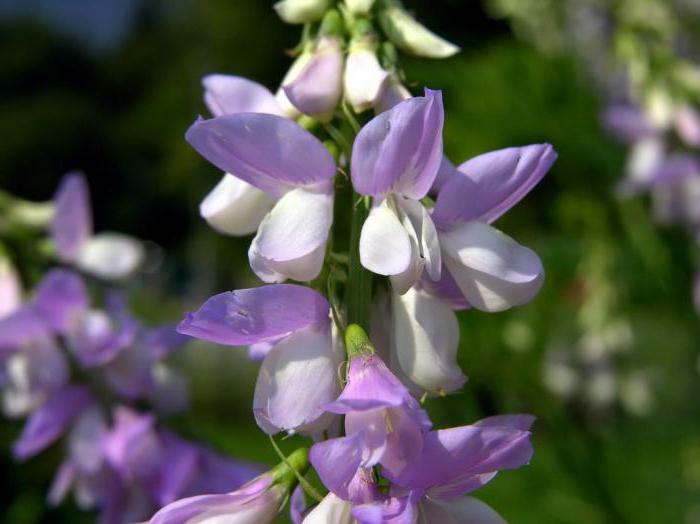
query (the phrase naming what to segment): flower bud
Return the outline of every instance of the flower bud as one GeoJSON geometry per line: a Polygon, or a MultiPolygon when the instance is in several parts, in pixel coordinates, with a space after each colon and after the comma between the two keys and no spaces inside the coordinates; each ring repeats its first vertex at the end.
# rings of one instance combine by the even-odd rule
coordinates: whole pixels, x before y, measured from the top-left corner
{"type": "Polygon", "coordinates": [[[293,65],[283,83],[282,88],[287,101],[278,94],[278,101],[285,111],[289,114],[288,108],[290,103],[299,112],[323,121],[330,120],[342,96],[342,78],[343,64],[342,43],[336,36],[321,36],[314,47],[314,51],[310,55],[305,53],[293,65]]]}
{"type": "Polygon", "coordinates": [[[441,38],[414,19],[411,15],[398,5],[391,5],[380,15],[380,21],[385,32],[391,41],[398,47],[408,53],[418,56],[429,58],[447,58],[459,52],[459,47],[441,38]]]}
{"type": "Polygon", "coordinates": [[[278,2],[273,6],[277,13],[284,22],[291,24],[302,24],[316,21],[320,19],[331,4],[330,0],[283,0],[278,2]]]}
{"type": "Polygon", "coordinates": [[[352,14],[357,15],[365,15],[369,13],[373,6],[376,0],[345,0],[345,4],[347,8],[352,14]]]}
{"type": "Polygon", "coordinates": [[[381,94],[389,78],[389,73],[381,67],[376,55],[376,41],[374,35],[367,33],[352,37],[350,44],[349,52],[344,71],[344,88],[345,96],[357,114],[375,105],[381,94]]]}

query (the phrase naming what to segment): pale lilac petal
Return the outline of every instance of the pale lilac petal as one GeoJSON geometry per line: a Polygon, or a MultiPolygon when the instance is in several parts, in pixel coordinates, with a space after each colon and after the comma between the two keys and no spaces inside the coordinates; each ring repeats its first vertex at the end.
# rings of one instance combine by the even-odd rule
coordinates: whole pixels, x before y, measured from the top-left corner
{"type": "Polygon", "coordinates": [[[75,264],[81,271],[105,280],[120,280],[131,276],[143,262],[145,255],[145,250],[142,242],[132,236],[111,232],[102,232],[91,237],[80,249],[75,264]]]}
{"type": "Polygon", "coordinates": [[[452,276],[449,271],[445,266],[443,261],[441,272],[440,279],[436,281],[431,280],[427,275],[424,275],[420,283],[420,287],[429,293],[438,297],[449,304],[452,309],[459,310],[468,309],[470,306],[459,287],[452,276]]]}
{"type": "Polygon", "coordinates": [[[281,198],[260,224],[258,232],[251,245],[249,252],[251,267],[262,280],[268,282],[280,282],[287,278],[299,281],[311,281],[321,272],[325,251],[325,247],[333,216],[333,195],[298,188],[290,191],[281,198]]]}
{"type": "Polygon", "coordinates": [[[162,458],[163,449],[154,427],[154,418],[150,415],[140,415],[128,408],[120,407],[115,410],[113,428],[102,438],[102,448],[105,458],[123,479],[146,478],[156,472],[162,458]]]}
{"type": "Polygon", "coordinates": [[[278,116],[259,113],[243,113],[196,121],[186,133],[186,139],[200,154],[220,169],[227,172],[272,195],[279,196],[296,187],[320,186],[327,187],[335,174],[335,163],[332,156],[319,140],[292,120],[278,116]]]}
{"type": "Polygon", "coordinates": [[[226,493],[239,488],[264,473],[264,469],[256,464],[244,462],[234,461],[210,449],[200,446],[199,450],[200,458],[200,465],[199,477],[195,483],[194,488],[198,491],[191,494],[204,493],[226,493]]]}
{"type": "Polygon", "coordinates": [[[441,163],[438,172],[431,188],[431,194],[437,195],[448,180],[458,172],[455,166],[446,155],[443,155],[441,163]]]}
{"type": "Polygon", "coordinates": [[[178,333],[175,324],[167,324],[152,328],[141,332],[139,339],[139,344],[144,347],[148,353],[151,360],[156,361],[161,360],[169,356],[179,349],[191,339],[188,336],[178,333]]]}
{"type": "Polygon", "coordinates": [[[357,114],[374,106],[390,77],[388,71],[382,68],[371,45],[357,43],[354,48],[352,43],[346,64],[343,77],[344,85],[344,95],[357,114]]]}
{"type": "Polygon", "coordinates": [[[380,93],[375,105],[375,114],[378,114],[388,110],[399,104],[399,103],[412,97],[411,92],[397,80],[393,74],[386,83],[385,81],[384,87],[380,93]]]}
{"type": "Polygon", "coordinates": [[[156,513],[149,522],[153,524],[185,524],[193,522],[228,522],[244,524],[270,524],[276,515],[285,496],[286,490],[280,486],[270,486],[271,477],[261,477],[233,493],[218,495],[202,495],[179,500],[166,506],[156,513]]]}
{"type": "Polygon", "coordinates": [[[700,147],[700,115],[692,106],[684,105],[676,111],[674,119],[677,132],[682,141],[688,146],[694,148],[700,147]]]}
{"type": "Polygon", "coordinates": [[[294,524],[302,524],[307,508],[305,499],[306,497],[305,493],[301,485],[298,485],[292,493],[290,500],[290,518],[294,524]]]}
{"type": "Polygon", "coordinates": [[[35,455],[46,448],[62,435],[77,414],[81,412],[91,401],[90,395],[86,388],[77,386],[71,386],[54,394],[36,411],[29,418],[18,441],[13,444],[13,453],[16,459],[23,460],[35,455]]]}
{"type": "Polygon", "coordinates": [[[71,330],[78,318],[86,309],[89,303],[89,299],[85,285],[80,277],[74,272],[63,269],[54,269],[47,274],[37,288],[34,302],[37,311],[48,325],[61,333],[65,333],[71,330]]]}
{"type": "Polygon", "coordinates": [[[6,416],[11,417],[25,416],[32,412],[44,402],[47,396],[64,387],[69,379],[70,372],[68,363],[61,349],[57,344],[53,337],[46,336],[34,339],[19,351],[13,353],[4,360],[2,374],[2,409],[6,416]]]}
{"type": "Polygon", "coordinates": [[[448,232],[442,233],[440,237],[445,263],[469,304],[480,310],[493,312],[524,304],[532,300],[542,287],[544,280],[544,270],[538,256],[528,248],[517,244],[514,240],[488,225],[478,222],[468,222],[448,232]]]}
{"type": "Polygon", "coordinates": [[[419,489],[439,488],[435,492],[444,496],[448,493],[453,496],[458,495],[460,490],[475,484],[472,478],[485,474],[491,474],[499,470],[517,468],[528,463],[532,455],[532,449],[529,432],[506,428],[483,427],[472,425],[429,432],[424,438],[423,453],[397,475],[392,475],[390,471],[385,471],[391,480],[403,486],[419,489]]]}
{"type": "Polygon", "coordinates": [[[208,108],[214,116],[241,113],[264,113],[285,116],[271,91],[257,82],[239,76],[219,74],[206,75],[202,80],[202,84],[205,90],[204,98],[208,108]]]}
{"type": "Polygon", "coordinates": [[[342,95],[343,54],[340,41],[332,37],[325,37],[320,39],[312,57],[306,62],[301,70],[291,82],[283,85],[283,90],[291,104],[303,113],[321,120],[329,120],[339,103],[342,95]]]}
{"type": "Polygon", "coordinates": [[[75,320],[71,330],[67,336],[69,347],[81,365],[88,368],[102,366],[115,359],[120,352],[129,346],[135,341],[139,325],[134,319],[120,325],[103,310],[88,310],[75,320]]]}
{"type": "Polygon", "coordinates": [[[398,361],[405,375],[424,390],[431,392],[451,392],[461,388],[466,379],[457,362],[457,352],[459,340],[459,327],[455,314],[445,302],[422,291],[412,289],[402,296],[393,294],[393,342],[398,361]]]}
{"type": "Polygon", "coordinates": [[[268,434],[274,434],[280,431],[312,433],[324,430],[333,418],[324,412],[324,406],[336,398],[340,389],[337,374],[337,370],[343,358],[339,351],[334,350],[329,329],[318,331],[311,329],[306,329],[295,333],[277,343],[266,356],[260,369],[255,390],[253,411],[259,426],[268,434]]]}
{"type": "Polygon", "coordinates": [[[380,205],[373,208],[370,212],[362,227],[359,244],[360,258],[363,267],[375,273],[382,275],[397,275],[409,270],[412,260],[411,239],[395,212],[386,201],[380,205]]]}
{"type": "Polygon", "coordinates": [[[440,92],[426,90],[426,96],[412,98],[400,103],[392,109],[378,115],[362,128],[354,142],[352,153],[352,181],[355,189],[359,194],[380,197],[392,192],[411,198],[419,199],[426,195],[436,177],[442,157],[442,138],[443,116],[442,98],[440,92]]]}
{"type": "Polygon", "coordinates": [[[349,487],[355,476],[362,461],[362,433],[350,436],[331,439],[314,444],[309,451],[309,459],[324,485],[332,492],[344,500],[350,500],[349,487]]]}
{"type": "Polygon", "coordinates": [[[328,321],[329,306],[327,300],[315,290],[304,286],[288,284],[277,284],[223,293],[208,299],[197,312],[189,314],[177,329],[181,333],[212,342],[229,345],[246,345],[279,338],[311,326],[327,325],[328,321]]]}
{"type": "Polygon", "coordinates": [[[357,411],[373,410],[379,408],[401,406],[405,404],[413,406],[415,400],[379,357],[375,355],[368,356],[356,356],[351,359],[348,374],[348,382],[343,391],[337,400],[325,406],[326,410],[340,414],[345,414],[357,411]]]}
{"type": "Polygon", "coordinates": [[[80,413],[73,425],[68,436],[68,451],[70,459],[82,476],[96,474],[99,470],[103,463],[102,440],[107,433],[107,422],[99,407],[93,405],[80,413]]]}
{"type": "Polygon", "coordinates": [[[190,400],[188,382],[186,377],[171,367],[160,363],[153,366],[152,373],[152,387],[148,394],[148,400],[154,411],[160,415],[168,415],[183,412],[187,409],[190,400]]]}
{"type": "Polygon", "coordinates": [[[50,234],[58,255],[61,260],[68,262],[75,260],[82,246],[92,234],[92,214],[87,183],[83,174],[73,172],[66,175],[62,180],[54,197],[54,203],[55,207],[54,216],[49,228],[50,234]]]}
{"type": "Polygon", "coordinates": [[[447,229],[457,224],[472,220],[490,223],[497,219],[517,203],[539,182],[558,157],[550,144],[538,144],[521,147],[508,148],[480,155],[460,165],[457,170],[444,184],[438,196],[433,212],[433,219],[440,229],[447,229]]]}
{"type": "Polygon", "coordinates": [[[102,367],[103,376],[105,383],[121,396],[132,401],[143,397],[152,392],[154,377],[153,363],[147,352],[137,345],[132,345],[125,348],[112,360],[102,367]]]}
{"type": "Polygon", "coordinates": [[[257,231],[258,227],[265,216],[273,207],[276,201],[275,197],[266,193],[242,180],[226,173],[221,180],[202,202],[200,206],[200,214],[212,228],[221,233],[236,236],[248,235],[257,231]]]}
{"type": "Polygon", "coordinates": [[[604,111],[602,118],[604,127],[619,140],[626,143],[631,143],[643,138],[648,137],[656,133],[654,127],[640,108],[629,105],[620,104],[611,106],[604,111]]]}
{"type": "Polygon", "coordinates": [[[678,153],[666,156],[655,168],[652,172],[648,181],[650,186],[654,186],[678,183],[684,178],[687,177],[700,175],[700,160],[694,156],[689,154],[678,153]]]}
{"type": "Polygon", "coordinates": [[[53,479],[47,495],[47,502],[50,507],[58,506],[65,498],[71,489],[75,480],[76,474],[76,469],[74,465],[70,460],[65,460],[59,467],[53,479]]]}
{"type": "MultiPolygon", "coordinates": [[[[372,503],[358,505],[353,508],[352,515],[362,524],[415,524],[419,522],[415,504],[411,501],[410,497],[391,497],[384,500],[380,500],[372,503]]],[[[439,524],[451,524],[442,522],[439,524]]]]}
{"type": "Polygon", "coordinates": [[[156,500],[159,506],[164,506],[184,496],[188,485],[196,475],[200,459],[199,448],[192,444],[176,437],[168,432],[163,432],[160,439],[163,444],[163,450],[157,479],[152,490],[152,494],[156,500]]]}
{"type": "Polygon", "coordinates": [[[17,310],[11,314],[0,319],[0,356],[4,356],[18,350],[23,346],[35,339],[48,337],[50,333],[49,326],[37,312],[35,308],[30,306],[26,306],[17,310]]]}

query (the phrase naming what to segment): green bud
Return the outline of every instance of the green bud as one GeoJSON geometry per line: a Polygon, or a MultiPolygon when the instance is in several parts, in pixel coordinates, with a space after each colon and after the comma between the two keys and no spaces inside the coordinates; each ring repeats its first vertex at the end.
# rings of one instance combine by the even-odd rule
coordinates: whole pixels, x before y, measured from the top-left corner
{"type": "Polygon", "coordinates": [[[350,324],[346,329],[344,338],[347,354],[350,359],[355,356],[370,355],[376,353],[365,331],[358,324],[350,324]]]}
{"type": "Polygon", "coordinates": [[[333,9],[326,12],[321,23],[319,34],[321,36],[331,36],[339,38],[342,38],[344,31],[344,25],[342,17],[339,11],[333,9]]]}
{"type": "Polygon", "coordinates": [[[388,2],[386,9],[380,13],[380,22],[388,38],[398,47],[408,53],[418,56],[430,58],[446,58],[455,54],[459,51],[458,47],[435,34],[417,21],[405,10],[399,4],[388,2]]]}
{"type": "Polygon", "coordinates": [[[274,9],[283,21],[290,24],[303,24],[317,21],[322,18],[324,13],[331,7],[332,0],[282,0],[273,5],[274,9]]]}

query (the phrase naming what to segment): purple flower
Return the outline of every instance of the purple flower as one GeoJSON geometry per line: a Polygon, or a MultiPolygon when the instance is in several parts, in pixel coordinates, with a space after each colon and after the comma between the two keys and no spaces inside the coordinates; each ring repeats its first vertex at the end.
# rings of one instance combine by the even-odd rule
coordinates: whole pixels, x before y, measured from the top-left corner
{"type": "MultiPolygon", "coordinates": [[[[444,184],[438,196],[432,215],[438,234],[444,267],[468,303],[479,310],[498,311],[529,302],[536,295],[543,283],[544,273],[541,262],[535,253],[489,225],[524,197],[542,178],[557,157],[550,144],[542,144],[501,150],[481,155],[462,164],[444,184]]],[[[452,282],[443,279],[442,287],[452,282]]],[[[449,297],[454,298],[454,292],[450,290],[449,297]]]]}
{"type": "Polygon", "coordinates": [[[53,219],[49,227],[50,235],[57,252],[59,260],[73,264],[80,269],[95,276],[108,280],[122,279],[133,273],[141,263],[144,257],[144,250],[140,242],[131,237],[116,233],[107,233],[93,234],[92,219],[88,188],[84,175],[75,171],[66,175],[60,185],[54,198],[55,208],[53,219]]]}
{"type": "Polygon", "coordinates": [[[397,293],[405,293],[420,277],[424,268],[433,279],[439,279],[441,263],[437,233],[428,212],[418,200],[426,195],[436,176],[442,157],[442,135],[443,117],[441,92],[426,90],[426,95],[405,100],[389,110],[377,116],[362,128],[355,141],[352,154],[352,180],[355,190],[361,194],[374,197],[374,206],[363,226],[360,241],[360,255],[363,266],[376,273],[391,276],[392,284],[397,293]]]}
{"type": "Polygon", "coordinates": [[[315,444],[310,451],[310,460],[324,483],[335,494],[346,500],[351,500],[357,496],[353,491],[353,481],[361,468],[369,468],[381,462],[383,468],[399,471],[407,465],[410,460],[421,452],[423,445],[423,435],[431,426],[427,415],[408,391],[390,371],[377,355],[353,357],[350,362],[347,385],[336,401],[326,406],[327,411],[345,415],[345,437],[336,438],[315,444]]]}
{"type": "Polygon", "coordinates": [[[79,386],[70,386],[55,393],[31,415],[26,424],[19,439],[13,446],[13,455],[19,460],[24,460],[37,454],[58,439],[77,415],[91,403],[91,397],[86,388],[79,386]]]}
{"type": "Polygon", "coordinates": [[[280,199],[262,221],[249,251],[251,267],[260,278],[267,282],[279,282],[289,278],[304,281],[312,280],[320,273],[325,253],[325,247],[332,220],[333,201],[332,180],[335,174],[335,163],[329,152],[318,139],[291,120],[273,115],[258,113],[243,113],[196,121],[187,132],[186,138],[195,149],[216,166],[268,194],[280,199]]]}
{"type": "Polygon", "coordinates": [[[273,344],[267,349],[256,384],[254,411],[257,422],[265,432],[272,434],[282,431],[312,433],[325,429],[332,420],[321,407],[335,398],[338,392],[337,370],[343,354],[332,340],[329,317],[329,305],[325,298],[312,289],[298,285],[277,284],[219,294],[211,298],[195,313],[188,315],[177,329],[182,333],[213,342],[230,345],[273,344]],[[314,381],[315,387],[308,388],[310,381],[314,381]]]}

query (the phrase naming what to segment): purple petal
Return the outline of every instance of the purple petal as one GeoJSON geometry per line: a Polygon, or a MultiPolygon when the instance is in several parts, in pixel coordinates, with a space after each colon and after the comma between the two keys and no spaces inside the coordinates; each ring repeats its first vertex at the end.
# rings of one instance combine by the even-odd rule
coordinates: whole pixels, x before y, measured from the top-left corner
{"type": "Polygon", "coordinates": [[[305,493],[300,484],[293,491],[290,501],[290,518],[293,524],[302,524],[307,507],[305,497],[305,493]]]}
{"type": "Polygon", "coordinates": [[[437,195],[448,180],[458,173],[456,168],[446,155],[443,155],[441,163],[437,174],[430,191],[433,194],[437,195]]]}
{"type": "Polygon", "coordinates": [[[386,471],[387,476],[393,481],[404,486],[423,490],[434,488],[450,489],[450,494],[455,495],[466,492],[467,487],[481,484],[473,478],[485,474],[489,475],[501,469],[513,469],[528,463],[532,455],[532,449],[529,432],[509,428],[471,425],[429,432],[425,436],[422,454],[397,475],[392,475],[390,471],[386,471]]]}
{"type": "Polygon", "coordinates": [[[76,475],[76,469],[73,463],[69,459],[60,465],[53,479],[47,495],[47,502],[50,507],[54,507],[59,505],[63,501],[73,485],[76,475]]]}
{"type": "Polygon", "coordinates": [[[290,284],[277,284],[222,293],[207,300],[197,312],[188,314],[186,318],[177,328],[180,333],[216,343],[230,345],[248,345],[285,336],[310,326],[318,326],[327,325],[329,306],[325,298],[311,288],[290,284]]]}
{"type": "Polygon", "coordinates": [[[76,258],[80,249],[92,234],[92,215],[90,204],[88,187],[84,175],[75,171],[66,175],[62,180],[54,197],[55,210],[53,220],[49,227],[50,234],[59,257],[62,261],[71,262],[76,258]]]}
{"type": "Polygon", "coordinates": [[[91,310],[84,313],[76,322],[67,338],[70,348],[81,365],[88,368],[102,366],[112,361],[126,348],[132,345],[136,338],[139,326],[138,322],[132,318],[119,325],[115,325],[115,319],[110,318],[108,314],[100,310],[91,310]]]}
{"type": "Polygon", "coordinates": [[[445,182],[438,196],[433,212],[433,218],[438,228],[443,230],[463,222],[474,220],[490,223],[497,219],[522,199],[542,178],[556,159],[557,155],[550,144],[539,144],[521,147],[509,148],[480,155],[460,165],[456,173],[445,182]]]}
{"type": "Polygon", "coordinates": [[[314,444],[309,451],[309,459],[324,485],[331,491],[341,498],[346,500],[350,499],[349,487],[355,476],[362,461],[362,434],[358,433],[351,436],[331,439],[314,444]]]}
{"type": "Polygon", "coordinates": [[[670,155],[663,159],[660,163],[652,172],[649,184],[653,186],[677,183],[686,177],[692,176],[696,176],[700,174],[700,161],[693,155],[679,153],[670,155]]]}
{"type": "Polygon", "coordinates": [[[682,141],[688,146],[694,148],[700,147],[700,114],[691,106],[685,105],[677,110],[674,118],[676,130],[682,141]]]}
{"type": "Polygon", "coordinates": [[[526,431],[530,430],[536,419],[534,416],[526,414],[517,414],[515,415],[504,415],[494,416],[482,419],[474,424],[476,426],[485,427],[508,428],[526,431]]]}
{"type": "Polygon", "coordinates": [[[284,115],[272,92],[257,82],[238,76],[218,74],[206,75],[202,80],[202,84],[205,90],[204,99],[209,109],[214,116],[241,113],[264,113],[284,116],[284,115]]]}
{"type": "Polygon", "coordinates": [[[90,394],[86,388],[77,386],[71,386],[60,391],[49,397],[45,403],[32,414],[25,426],[19,439],[13,446],[13,453],[16,459],[24,460],[42,451],[60,437],[78,413],[82,411],[91,401],[90,394]]]}
{"type": "Polygon", "coordinates": [[[149,522],[153,524],[184,524],[197,520],[204,521],[210,518],[227,517],[234,522],[235,514],[245,512],[252,522],[269,523],[277,512],[285,491],[277,487],[270,487],[271,477],[261,477],[242,488],[232,493],[217,495],[202,495],[179,500],[166,506],[156,513],[149,522]]]}
{"type": "Polygon", "coordinates": [[[348,382],[343,391],[337,400],[325,406],[326,410],[334,413],[345,414],[357,411],[364,411],[387,407],[396,407],[407,404],[412,406],[415,401],[408,391],[387,367],[377,355],[370,356],[356,356],[351,359],[348,375],[348,382]]]}
{"type": "Polygon", "coordinates": [[[78,317],[87,307],[89,303],[86,287],[81,278],[74,272],[63,269],[54,269],[49,272],[36,289],[35,306],[37,311],[52,328],[62,333],[70,331],[78,317]]]}
{"type": "Polygon", "coordinates": [[[279,116],[257,113],[243,113],[196,121],[186,133],[186,139],[201,155],[219,168],[274,196],[279,196],[296,187],[328,186],[335,174],[335,163],[330,153],[317,138],[293,121],[279,116]]]}
{"type": "Polygon", "coordinates": [[[48,326],[34,308],[25,306],[16,311],[11,314],[0,319],[0,356],[12,353],[33,340],[48,337],[50,333],[48,326]]]}
{"type": "Polygon", "coordinates": [[[362,128],[354,142],[352,153],[352,180],[355,190],[361,194],[380,197],[392,192],[414,199],[419,199],[426,195],[436,177],[442,157],[442,138],[443,116],[442,97],[439,91],[426,90],[426,96],[412,98],[402,102],[393,108],[377,116],[362,128]]]}
{"type": "Polygon", "coordinates": [[[221,493],[230,492],[239,488],[264,473],[263,468],[256,464],[234,461],[205,447],[200,447],[200,468],[199,477],[194,484],[194,488],[200,493],[221,493]]]}
{"type": "Polygon", "coordinates": [[[168,432],[163,432],[161,438],[164,448],[157,479],[151,491],[159,506],[164,506],[184,496],[186,488],[196,474],[199,463],[199,449],[194,445],[176,437],[168,432]]]}
{"type": "Polygon", "coordinates": [[[605,110],[602,116],[603,124],[606,129],[619,140],[626,143],[631,143],[643,138],[656,134],[656,131],[651,123],[641,109],[637,107],[629,105],[620,104],[611,106],[605,110]]]}
{"type": "Polygon", "coordinates": [[[284,92],[291,104],[304,114],[315,117],[321,120],[329,120],[339,103],[342,95],[342,84],[343,54],[338,40],[334,38],[321,38],[315,52],[292,82],[283,86],[284,92]]]}
{"type": "Polygon", "coordinates": [[[468,309],[470,306],[459,287],[452,276],[443,263],[442,266],[440,279],[436,281],[432,281],[425,273],[420,283],[420,287],[428,292],[440,298],[449,304],[452,309],[459,310],[468,309]]]}
{"type": "Polygon", "coordinates": [[[156,472],[162,458],[163,449],[154,428],[154,418],[149,415],[141,415],[125,407],[118,407],[115,412],[115,420],[113,426],[107,435],[103,438],[102,447],[105,458],[123,479],[146,478],[156,472]]]}
{"type": "Polygon", "coordinates": [[[180,348],[190,340],[188,336],[178,333],[174,324],[168,324],[146,330],[141,336],[140,343],[146,350],[153,361],[158,361],[167,357],[180,348]]]}

